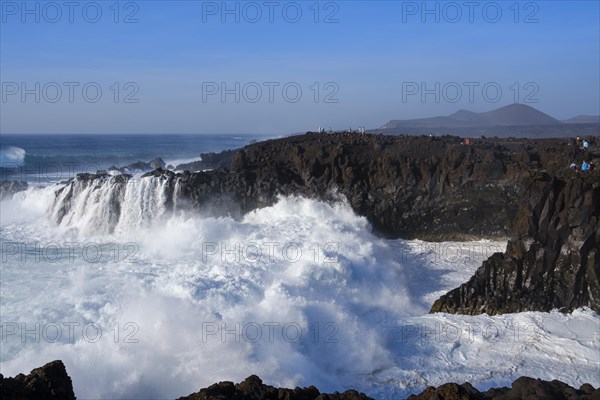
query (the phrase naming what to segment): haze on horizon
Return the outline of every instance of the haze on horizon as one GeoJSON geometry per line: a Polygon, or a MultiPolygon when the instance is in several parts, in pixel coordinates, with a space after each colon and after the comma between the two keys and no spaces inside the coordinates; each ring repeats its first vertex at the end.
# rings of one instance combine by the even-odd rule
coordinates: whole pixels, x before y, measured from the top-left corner
{"type": "Polygon", "coordinates": [[[363,1],[257,2],[163,1],[79,2],[71,9],[62,2],[26,2],[1,0],[0,5],[0,79],[3,88],[0,103],[0,133],[249,133],[282,134],[324,127],[336,129],[363,126],[374,129],[393,119],[409,119],[451,114],[462,108],[479,113],[517,102],[524,103],[561,120],[581,114],[600,115],[600,4],[594,1],[452,2],[363,1]]]}

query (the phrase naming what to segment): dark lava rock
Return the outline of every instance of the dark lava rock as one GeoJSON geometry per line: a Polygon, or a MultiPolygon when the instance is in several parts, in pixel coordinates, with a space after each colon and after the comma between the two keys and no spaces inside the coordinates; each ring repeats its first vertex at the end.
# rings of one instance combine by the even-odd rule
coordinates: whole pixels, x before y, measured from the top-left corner
{"type": "Polygon", "coordinates": [[[153,167],[148,162],[136,161],[138,162],[131,163],[126,165],[120,169],[119,170],[123,172],[130,171],[148,171],[153,169],[153,167]]]}
{"type": "Polygon", "coordinates": [[[523,193],[528,186],[532,172],[546,170],[551,174],[575,174],[567,168],[572,161],[580,162],[588,155],[569,139],[528,140],[521,139],[477,140],[466,146],[459,137],[418,137],[345,134],[308,134],[261,142],[247,146],[235,152],[227,180],[221,181],[224,189],[238,199],[244,212],[273,204],[279,195],[301,195],[325,200],[335,198],[336,193],[344,195],[355,212],[368,218],[376,231],[389,237],[416,238],[427,240],[439,240],[504,237],[510,236],[523,193]]]}
{"type": "Polygon", "coordinates": [[[26,190],[28,188],[28,184],[25,182],[16,181],[12,180],[13,181],[4,181],[0,182],[0,199],[2,199],[10,197],[14,194],[18,192],[26,190]]]}
{"type": "Polygon", "coordinates": [[[418,395],[413,395],[408,398],[410,400],[481,400],[486,399],[479,391],[467,383],[460,385],[453,383],[447,383],[436,388],[434,387],[429,387],[420,394],[418,395]]]}
{"type": "Polygon", "coordinates": [[[206,163],[202,160],[196,160],[198,161],[194,161],[187,163],[179,164],[175,167],[173,169],[177,171],[187,171],[196,172],[205,170],[210,169],[214,169],[211,167],[209,167],[207,163],[206,163]]]}
{"type": "MultiPolygon", "coordinates": [[[[299,195],[323,199],[335,199],[339,193],[347,198],[351,207],[359,214],[367,217],[377,232],[393,237],[418,238],[435,240],[484,237],[505,237],[510,233],[511,223],[517,211],[518,185],[514,174],[522,160],[514,160],[509,151],[502,152],[489,145],[479,147],[462,145],[460,138],[400,137],[313,134],[255,143],[237,151],[227,174],[216,172],[204,180],[218,179],[219,192],[227,193],[237,200],[243,213],[275,203],[279,195],[299,195]]],[[[191,184],[187,189],[194,199],[202,199],[204,187],[191,184]]]]}
{"type": "Polygon", "coordinates": [[[212,170],[221,168],[226,169],[230,168],[233,158],[237,150],[225,150],[218,153],[201,153],[200,156],[201,160],[191,162],[177,165],[174,169],[180,171],[197,171],[212,170]]]}
{"type": "Polygon", "coordinates": [[[234,156],[237,150],[225,150],[218,153],[203,153],[200,155],[203,162],[207,165],[207,169],[225,168],[229,168],[232,162],[234,156]]]}
{"type": "Polygon", "coordinates": [[[149,164],[151,168],[155,169],[160,168],[164,169],[166,166],[166,164],[162,158],[158,157],[152,160],[151,160],[149,164]]]}
{"type": "MultiPolygon", "coordinates": [[[[562,382],[555,380],[550,382],[526,377],[522,377],[513,382],[512,388],[494,388],[482,393],[468,383],[460,385],[453,383],[444,384],[438,387],[429,387],[419,394],[409,396],[407,400],[567,400],[573,400],[577,399],[586,400],[600,400],[600,389],[595,389],[587,383],[577,390],[562,382]]],[[[366,395],[350,389],[344,393],[322,394],[313,386],[306,388],[285,389],[264,385],[259,377],[252,375],[243,382],[235,385],[231,382],[220,382],[186,397],[182,397],[178,400],[332,400],[365,400],[370,398],[366,395]]]]}
{"type": "Polygon", "coordinates": [[[29,375],[20,374],[12,378],[5,378],[0,373],[0,391],[2,400],[75,400],[71,379],[68,375],[62,361],[58,360],[49,363],[40,368],[33,369],[29,375]]]}
{"type": "Polygon", "coordinates": [[[132,163],[128,164],[120,168],[116,167],[117,166],[112,166],[107,169],[110,171],[117,171],[123,173],[127,173],[135,171],[139,171],[146,172],[156,169],[160,168],[164,169],[166,166],[166,164],[162,158],[158,157],[148,162],[139,161],[132,163]]]}
{"type": "Polygon", "coordinates": [[[442,385],[438,387],[429,387],[419,394],[410,396],[407,400],[524,400],[573,400],[577,399],[586,400],[595,400],[600,399],[600,389],[595,389],[589,384],[584,385],[581,389],[577,390],[562,382],[556,380],[548,381],[526,377],[522,377],[513,382],[512,388],[497,388],[491,389],[485,392],[480,392],[468,383],[461,385],[450,383],[442,385]]]}
{"type": "Polygon", "coordinates": [[[557,308],[567,312],[586,305],[600,313],[600,178],[591,174],[559,178],[540,173],[532,178],[523,192],[519,211],[514,223],[514,233],[505,253],[498,253],[486,260],[469,281],[438,299],[433,305],[431,311],[467,314],[495,314],[530,310],[547,311],[557,308]]]}
{"type": "Polygon", "coordinates": [[[258,376],[253,375],[237,385],[231,382],[220,382],[191,395],[179,398],[179,400],[369,400],[373,400],[366,395],[357,392],[353,390],[349,390],[343,393],[321,394],[318,389],[313,386],[293,389],[277,388],[263,384],[262,380],[258,376]]]}

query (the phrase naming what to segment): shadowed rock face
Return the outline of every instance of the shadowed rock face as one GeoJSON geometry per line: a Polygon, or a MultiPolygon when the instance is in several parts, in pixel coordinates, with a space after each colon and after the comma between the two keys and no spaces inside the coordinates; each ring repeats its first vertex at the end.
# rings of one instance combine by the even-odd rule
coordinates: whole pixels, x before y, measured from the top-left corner
{"type": "MultiPolygon", "coordinates": [[[[600,390],[588,384],[583,385],[579,390],[557,380],[547,381],[526,377],[522,377],[514,381],[511,388],[494,388],[484,392],[480,392],[468,383],[461,384],[449,383],[436,387],[428,387],[421,394],[409,396],[407,400],[539,400],[557,400],[572,399],[591,400],[600,399],[600,390]]],[[[222,382],[213,385],[189,396],[180,398],[179,400],[276,400],[284,399],[291,400],[366,400],[371,399],[364,394],[351,390],[342,393],[322,394],[313,386],[307,388],[285,389],[264,385],[259,377],[251,376],[241,383],[235,385],[231,382],[222,382]]]]}
{"type": "Polygon", "coordinates": [[[2,400],[75,400],[71,379],[68,375],[62,361],[57,360],[35,369],[28,375],[19,374],[13,378],[4,378],[0,373],[0,391],[2,400]]]}
{"type": "Polygon", "coordinates": [[[418,395],[409,396],[408,400],[523,400],[534,400],[538,399],[551,400],[557,400],[574,399],[587,400],[600,399],[600,389],[595,389],[589,384],[582,385],[579,390],[575,389],[564,383],[556,380],[550,382],[526,377],[522,377],[514,381],[511,388],[494,388],[484,392],[480,392],[468,383],[460,385],[453,383],[444,384],[436,388],[431,386],[418,395]]]}
{"type": "Polygon", "coordinates": [[[516,204],[518,185],[514,178],[516,162],[490,144],[478,148],[462,145],[459,138],[430,138],[327,135],[307,135],[261,143],[241,149],[233,160],[232,171],[244,177],[248,191],[243,197],[243,206],[249,209],[274,203],[277,194],[299,194],[311,197],[330,198],[334,192],[343,194],[357,213],[367,217],[377,231],[391,237],[418,238],[431,240],[507,236],[517,209],[516,204]]]}
{"type": "Polygon", "coordinates": [[[576,176],[564,180],[541,173],[531,181],[524,191],[519,213],[514,223],[514,234],[504,254],[498,253],[486,260],[469,281],[438,299],[433,305],[431,311],[467,314],[496,314],[530,310],[547,311],[557,308],[567,312],[584,305],[600,312],[600,183],[597,176],[576,176]]]}
{"type": "MultiPolygon", "coordinates": [[[[585,384],[578,390],[566,384],[556,380],[550,382],[526,377],[522,377],[514,381],[511,388],[494,388],[484,392],[480,392],[468,383],[463,384],[449,383],[436,387],[430,387],[424,390],[421,394],[409,396],[407,400],[541,400],[557,400],[572,399],[591,400],[600,399],[600,389],[596,389],[589,384],[585,384]]],[[[342,393],[322,394],[313,386],[307,388],[285,389],[264,385],[258,376],[251,376],[241,383],[235,385],[231,382],[220,382],[191,395],[177,400],[278,400],[282,399],[291,400],[367,400],[372,398],[352,390],[342,393]]]]}
{"type": "Polygon", "coordinates": [[[235,384],[231,382],[220,382],[191,395],[177,399],[180,400],[286,400],[372,400],[371,398],[362,393],[357,392],[353,390],[349,390],[343,393],[325,394],[321,394],[318,389],[313,386],[293,389],[277,388],[263,384],[261,379],[254,375],[248,378],[239,384],[235,384]]]}

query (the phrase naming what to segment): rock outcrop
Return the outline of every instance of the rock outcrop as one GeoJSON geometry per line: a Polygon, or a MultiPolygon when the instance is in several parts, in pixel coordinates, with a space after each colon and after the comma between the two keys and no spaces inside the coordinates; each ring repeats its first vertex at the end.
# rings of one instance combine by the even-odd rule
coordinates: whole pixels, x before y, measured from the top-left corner
{"type": "Polygon", "coordinates": [[[232,382],[220,382],[191,395],[177,399],[180,400],[284,400],[373,400],[364,394],[353,390],[349,390],[342,393],[324,394],[320,393],[318,389],[313,386],[293,389],[277,388],[263,384],[262,380],[258,376],[252,375],[239,384],[235,384],[232,382]]]}
{"type": "MultiPolygon", "coordinates": [[[[157,157],[149,162],[138,161],[133,163],[131,163],[119,168],[115,166],[108,167],[108,171],[113,171],[120,172],[126,174],[136,171],[143,171],[141,172],[150,171],[160,168],[165,168],[166,164],[162,158],[157,157]]],[[[101,171],[97,172],[101,174],[101,171]]]]}
{"type": "Polygon", "coordinates": [[[236,150],[225,150],[219,153],[201,153],[200,156],[201,160],[191,162],[178,165],[172,169],[179,171],[187,170],[192,171],[197,171],[210,170],[220,168],[229,168],[236,150]]]}
{"type": "MultiPolygon", "coordinates": [[[[526,377],[522,377],[514,381],[511,388],[494,388],[487,391],[481,392],[468,383],[461,384],[449,383],[437,387],[428,387],[421,394],[408,396],[408,400],[564,400],[600,400],[600,390],[588,384],[582,385],[580,389],[576,389],[560,381],[546,381],[526,377]]],[[[278,400],[282,399],[291,400],[367,400],[372,398],[351,389],[343,393],[322,394],[313,386],[306,388],[285,389],[264,385],[258,376],[251,376],[241,383],[220,382],[191,395],[177,399],[180,400],[278,400]]]]}
{"type": "Polygon", "coordinates": [[[532,177],[523,192],[518,215],[514,223],[514,234],[504,254],[498,253],[486,260],[469,281],[438,299],[433,305],[431,311],[467,314],[496,314],[530,310],[547,311],[557,308],[567,312],[584,305],[600,312],[600,182],[597,175],[589,174],[563,178],[541,173],[532,177]]]}
{"type": "Polygon", "coordinates": [[[62,361],[58,360],[49,363],[39,368],[32,370],[29,375],[20,374],[12,378],[6,378],[0,373],[0,391],[2,400],[75,400],[71,378],[70,378],[62,361]]]}
{"type": "Polygon", "coordinates": [[[526,377],[522,377],[514,381],[511,388],[494,388],[484,392],[480,392],[468,383],[460,385],[453,383],[448,383],[437,387],[429,387],[421,393],[417,395],[410,396],[407,400],[535,400],[539,399],[550,400],[593,400],[600,399],[600,389],[596,389],[588,384],[583,385],[578,390],[562,382],[556,380],[548,381],[526,377]]]}
{"type": "Polygon", "coordinates": [[[519,189],[517,180],[521,163],[537,157],[523,149],[523,154],[513,155],[507,150],[490,142],[471,146],[462,145],[460,138],[401,137],[313,134],[263,142],[247,146],[234,155],[230,170],[193,174],[187,178],[186,190],[193,202],[201,205],[208,192],[211,196],[225,194],[234,200],[242,213],[273,204],[279,195],[300,195],[325,199],[335,198],[337,193],[344,195],[357,213],[367,217],[377,232],[393,237],[416,238],[435,240],[482,237],[505,237],[510,233],[512,221],[516,215],[519,189]]]}

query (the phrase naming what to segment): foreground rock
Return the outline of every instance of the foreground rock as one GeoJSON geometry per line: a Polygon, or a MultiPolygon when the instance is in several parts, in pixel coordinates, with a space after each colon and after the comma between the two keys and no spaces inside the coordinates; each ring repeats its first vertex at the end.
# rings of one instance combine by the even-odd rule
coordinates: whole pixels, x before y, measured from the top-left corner
{"type": "Polygon", "coordinates": [[[318,389],[313,386],[293,389],[277,388],[263,384],[261,379],[254,375],[248,378],[239,384],[235,384],[231,382],[220,382],[191,395],[177,399],[180,400],[282,400],[372,400],[371,398],[362,393],[357,392],[353,390],[349,390],[343,393],[321,394],[318,389]]]}
{"type": "MultiPolygon", "coordinates": [[[[514,381],[511,388],[494,388],[482,393],[468,383],[461,384],[449,383],[436,387],[428,387],[421,394],[409,396],[408,400],[559,400],[565,399],[600,400],[600,390],[588,384],[584,384],[578,390],[560,381],[545,381],[524,376],[514,381]]],[[[265,385],[259,377],[253,375],[237,385],[231,382],[220,382],[191,395],[179,398],[178,400],[373,400],[366,395],[353,390],[348,390],[342,393],[324,394],[313,386],[303,388],[287,389],[265,385]]],[[[20,374],[13,378],[4,378],[0,373],[0,391],[2,400],[75,400],[71,379],[68,375],[62,361],[57,360],[35,369],[27,376],[20,374]]]]}
{"type": "MultiPolygon", "coordinates": [[[[430,387],[424,390],[421,394],[409,396],[408,400],[533,400],[542,399],[546,400],[581,399],[600,400],[600,389],[595,389],[587,383],[577,390],[562,382],[555,380],[550,382],[526,377],[522,377],[514,381],[511,388],[494,388],[482,393],[468,383],[460,385],[453,383],[444,384],[436,388],[430,387]]],[[[258,376],[251,376],[241,383],[237,384],[230,382],[220,382],[187,397],[182,397],[178,400],[276,400],[284,399],[289,400],[366,400],[371,398],[352,389],[343,393],[322,394],[314,387],[290,389],[282,389],[264,385],[258,376]]]]}
{"type": "Polygon", "coordinates": [[[431,386],[418,395],[409,396],[408,400],[522,400],[567,400],[585,399],[594,400],[600,399],[600,389],[595,389],[589,384],[582,385],[580,389],[577,390],[562,382],[555,380],[549,382],[538,379],[526,377],[522,377],[514,381],[511,388],[497,388],[491,389],[485,392],[480,392],[468,383],[460,385],[453,383],[444,384],[436,388],[431,386]]]}
{"type": "Polygon", "coordinates": [[[75,400],[71,378],[67,374],[64,364],[59,360],[57,360],[35,369],[28,375],[19,374],[13,378],[5,378],[0,373],[0,392],[2,400],[75,400]]]}
{"type": "MultiPolygon", "coordinates": [[[[449,383],[436,387],[428,387],[421,394],[409,396],[407,400],[563,400],[567,399],[572,400],[600,400],[600,389],[596,389],[587,383],[577,390],[566,384],[556,380],[550,382],[526,377],[522,377],[514,381],[511,388],[494,388],[482,393],[468,383],[460,385],[453,383],[449,383]]],[[[178,400],[312,400],[366,400],[371,398],[364,394],[351,390],[342,393],[322,394],[313,386],[307,388],[285,389],[264,385],[258,376],[251,376],[241,383],[237,384],[230,382],[220,382],[191,395],[178,400]]]]}

